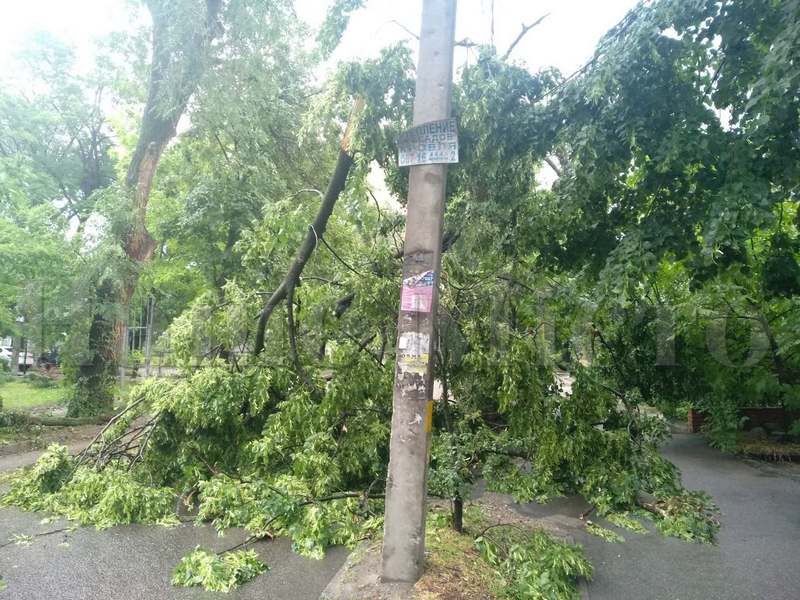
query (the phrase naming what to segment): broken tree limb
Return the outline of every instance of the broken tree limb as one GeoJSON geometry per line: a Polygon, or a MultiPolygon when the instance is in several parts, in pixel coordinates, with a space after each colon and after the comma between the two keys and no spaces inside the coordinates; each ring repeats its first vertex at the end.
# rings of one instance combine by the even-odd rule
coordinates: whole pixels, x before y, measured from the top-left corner
{"type": "Polygon", "coordinates": [[[553,159],[547,156],[546,156],[544,160],[556,174],[556,175],[560,177],[561,175],[561,169],[558,167],[553,159]]]}
{"type": "Polygon", "coordinates": [[[551,13],[546,13],[530,25],[522,25],[522,30],[511,44],[508,49],[502,57],[501,61],[507,60],[517,45],[528,32],[535,27],[541,23],[551,13]]]}
{"type": "Polygon", "coordinates": [[[350,139],[355,122],[363,106],[363,99],[357,98],[354,104],[350,119],[342,140],[338,157],[334,172],[324,195],[318,212],[313,222],[309,227],[304,240],[299,249],[295,259],[278,287],[267,300],[259,316],[254,345],[253,353],[256,357],[263,351],[265,339],[266,328],[272,313],[279,304],[286,299],[290,291],[294,289],[305,266],[316,247],[318,241],[324,234],[335,204],[344,188],[353,162],[353,158],[350,152],[350,139]]]}
{"type": "Polygon", "coordinates": [[[64,427],[88,425],[100,425],[106,423],[113,415],[99,415],[91,417],[80,417],[76,418],[66,417],[35,416],[18,413],[14,413],[15,418],[30,425],[64,427]]]}

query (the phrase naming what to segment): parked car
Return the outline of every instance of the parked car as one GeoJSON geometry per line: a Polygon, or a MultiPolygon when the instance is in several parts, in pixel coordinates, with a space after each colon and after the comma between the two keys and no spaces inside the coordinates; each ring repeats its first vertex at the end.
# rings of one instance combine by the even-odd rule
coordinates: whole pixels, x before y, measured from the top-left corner
{"type": "Polygon", "coordinates": [[[8,347],[0,347],[0,360],[4,362],[10,366],[13,354],[12,348],[8,347]]]}
{"type": "Polygon", "coordinates": [[[60,358],[58,350],[51,350],[50,352],[46,352],[40,355],[37,360],[37,366],[41,368],[49,369],[56,366],[60,365],[60,358]]]}

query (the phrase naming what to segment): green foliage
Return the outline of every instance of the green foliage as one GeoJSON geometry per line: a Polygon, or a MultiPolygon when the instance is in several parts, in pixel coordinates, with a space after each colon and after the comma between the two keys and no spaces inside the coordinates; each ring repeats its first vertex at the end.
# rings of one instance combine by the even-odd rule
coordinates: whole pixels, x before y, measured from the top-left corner
{"type": "Polygon", "coordinates": [[[328,13],[317,34],[317,42],[319,46],[319,51],[323,58],[328,58],[338,45],[341,38],[347,27],[351,13],[364,6],[364,0],[335,0],[332,5],[328,10],[328,13]]]}
{"type": "MultiPolygon", "coordinates": [[[[3,411],[0,405],[0,428],[4,428],[25,430],[28,426],[28,421],[25,415],[19,413],[8,411],[3,411]]],[[[0,402],[2,402],[2,398],[0,398],[0,402]]]]}
{"type": "Polygon", "coordinates": [[[299,479],[283,476],[270,481],[236,482],[222,475],[200,484],[201,500],[198,511],[198,519],[209,521],[220,531],[232,527],[243,527],[254,535],[261,537],[270,534],[286,535],[292,539],[294,552],[310,558],[321,559],[327,547],[335,545],[346,545],[352,548],[357,541],[377,531],[382,526],[382,519],[375,517],[364,518],[370,513],[366,512],[365,500],[352,497],[334,495],[322,500],[309,499],[309,487],[299,479]]]}
{"type": "Polygon", "coordinates": [[[94,525],[100,529],[122,524],[143,523],[177,524],[174,513],[174,492],[167,488],[155,488],[139,482],[126,470],[117,466],[110,466],[101,471],[83,466],[75,468],[75,459],[70,456],[66,447],[52,444],[33,466],[13,479],[10,490],[2,499],[3,505],[14,506],[28,510],[44,510],[53,512],[86,525],[94,525]]]}
{"type": "Polygon", "coordinates": [[[586,526],[586,531],[591,534],[601,538],[605,541],[611,543],[621,543],[625,541],[624,537],[617,533],[609,529],[603,527],[591,521],[587,521],[586,526]]]}
{"type": "Polygon", "coordinates": [[[662,516],[656,523],[660,531],[666,535],[692,542],[713,543],[717,532],[719,529],[718,510],[708,495],[702,492],[695,492],[683,491],[681,494],[665,498],[658,503],[659,511],[662,516]]]}
{"type": "Polygon", "coordinates": [[[604,516],[607,520],[618,527],[626,529],[639,534],[645,534],[649,531],[638,520],[629,515],[626,511],[625,513],[611,513],[604,516]]]}
{"type": "Polygon", "coordinates": [[[220,555],[198,547],[190,554],[182,558],[173,573],[172,580],[173,585],[184,587],[202,586],[206,591],[229,592],[268,570],[268,566],[257,558],[257,554],[252,550],[241,550],[220,555]]]}
{"type": "Polygon", "coordinates": [[[179,523],[175,515],[175,492],[169,488],[156,488],[138,481],[125,469],[118,467],[108,467],[99,472],[87,467],[79,467],[68,482],[55,494],[47,500],[47,509],[77,521],[84,525],[93,525],[99,529],[130,523],[173,525],[179,523]]]}
{"type": "Polygon", "coordinates": [[[545,600],[555,598],[573,599],[579,597],[576,583],[578,578],[591,579],[594,569],[586,559],[580,546],[559,541],[543,531],[536,530],[517,535],[502,534],[493,538],[487,534],[475,538],[475,544],[484,559],[496,569],[503,580],[501,589],[503,597],[518,600],[545,600]]]}
{"type": "Polygon", "coordinates": [[[0,285],[0,333],[35,339],[41,352],[63,341],[62,334],[71,325],[70,312],[76,299],[72,285],[77,275],[83,228],[94,207],[93,192],[110,181],[112,168],[110,136],[106,134],[101,104],[103,81],[95,74],[78,74],[75,50],[49,34],[37,33],[26,39],[3,81],[3,92],[0,96],[0,285]],[[72,225],[78,225],[76,236],[66,235],[72,225]]]}
{"type": "Polygon", "coordinates": [[[144,362],[145,358],[144,354],[138,350],[133,350],[129,355],[128,361],[128,365],[132,371],[133,376],[138,375],[138,370],[144,362]]]}
{"type": "MultiPolygon", "coordinates": [[[[92,130],[106,131],[100,104],[86,106],[96,81],[63,81],[72,61],[69,50],[51,43],[37,69],[58,84],[32,100],[9,91],[0,97],[0,298],[0,333],[26,334],[53,317],[53,332],[71,328],[64,367],[73,387],[70,415],[111,407],[114,360],[102,353],[120,316],[121,273],[139,279],[138,297],[156,299],[160,347],[173,349],[180,377],[146,382],[131,394],[131,410],[104,434],[91,456],[148,422],[146,452],[129,472],[114,460],[98,472],[53,449],[13,486],[9,501],[21,506],[61,511],[90,524],[166,519],[170,494],[180,493],[220,530],[242,526],[254,535],[287,534],[300,554],[319,557],[330,544],[351,543],[377,529],[387,465],[403,216],[371,194],[367,174],[377,162],[393,199],[405,203],[409,172],[397,167],[395,140],[411,121],[414,80],[412,53],[404,44],[385,49],[377,59],[343,64],[321,90],[312,85],[321,59],[331,54],[360,0],[335,1],[317,38],[319,51],[311,54],[295,42],[309,35],[287,4],[243,1],[224,2],[224,34],[210,50],[213,66],[198,79],[187,130],[166,150],[153,187],[146,225],[160,245],[153,262],[134,273],[118,242],[131,225],[130,196],[119,182],[135,140],[136,123],[115,122],[87,163],[76,152],[92,130]],[[291,307],[276,307],[261,355],[250,357],[253,324],[269,292],[278,286],[315,214],[356,96],[364,100],[350,144],[355,163],[344,192],[296,287],[291,307]],[[85,228],[69,242],[61,202],[79,222],[99,216],[98,240],[88,240],[85,228]],[[120,139],[118,165],[110,164],[109,139],[120,139]],[[29,332],[15,320],[24,312],[29,332]]],[[[712,443],[732,449],[744,405],[800,406],[800,353],[797,104],[798,1],[731,3],[662,0],[639,5],[601,41],[592,64],[567,81],[553,69],[533,73],[484,47],[454,83],[453,113],[459,118],[461,163],[449,172],[436,376],[446,395],[435,407],[430,493],[465,498],[478,472],[492,488],[526,502],[579,493],[617,525],[639,531],[627,516],[645,494],[654,496],[653,517],[662,532],[688,540],[712,541],[719,523],[707,497],[682,490],[678,470],[657,450],[669,433],[652,408],[675,416],[688,404],[709,412],[712,443]],[[549,190],[536,181],[546,159],[558,176],[549,190]],[[553,376],[556,367],[571,374],[571,393],[553,376]]],[[[576,550],[538,537],[531,540],[481,541],[481,550],[506,579],[512,597],[574,596],[573,578],[591,572],[576,550]]],[[[133,35],[119,46],[133,51],[110,86],[136,106],[143,98],[147,36],[133,35]]],[[[204,552],[181,566],[180,582],[205,583],[204,568],[218,580],[237,581],[223,559],[204,552]]],[[[186,93],[179,52],[168,65],[161,109],[171,109],[186,93]]],[[[200,28],[201,10],[170,26],[172,44],[187,40],[200,28]]],[[[189,5],[161,6],[174,16],[189,5]]]]}
{"type": "Polygon", "coordinates": [[[2,498],[3,504],[16,506],[29,510],[42,510],[46,508],[48,497],[52,494],[58,492],[69,479],[74,469],[74,461],[65,446],[52,444],[33,465],[13,480],[10,490],[2,498]]]}
{"type": "Polygon", "coordinates": [[[442,432],[434,437],[431,454],[431,463],[428,476],[428,492],[433,495],[451,499],[457,498],[461,499],[470,498],[470,485],[473,479],[473,468],[477,462],[476,457],[475,437],[469,433],[457,435],[446,432],[442,432]]]}

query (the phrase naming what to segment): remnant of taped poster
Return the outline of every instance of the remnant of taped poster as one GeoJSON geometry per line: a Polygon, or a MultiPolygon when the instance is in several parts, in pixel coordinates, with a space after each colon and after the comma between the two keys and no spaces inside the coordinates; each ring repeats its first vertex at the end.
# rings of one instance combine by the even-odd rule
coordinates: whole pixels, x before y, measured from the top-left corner
{"type": "Polygon", "coordinates": [[[406,278],[403,281],[401,297],[401,310],[411,312],[419,312],[428,313],[432,311],[433,297],[434,273],[430,270],[417,275],[406,278]]]}

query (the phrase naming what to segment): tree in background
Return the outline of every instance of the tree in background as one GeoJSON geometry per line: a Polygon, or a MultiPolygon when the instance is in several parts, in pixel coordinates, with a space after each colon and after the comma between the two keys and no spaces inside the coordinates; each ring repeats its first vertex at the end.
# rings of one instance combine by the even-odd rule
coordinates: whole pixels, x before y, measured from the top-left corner
{"type": "Polygon", "coordinates": [[[45,35],[33,37],[18,58],[33,92],[19,89],[17,82],[9,81],[0,99],[0,181],[0,216],[3,228],[1,265],[4,304],[0,310],[0,332],[27,336],[41,353],[62,340],[69,326],[73,282],[82,261],[81,246],[87,223],[94,210],[94,192],[108,185],[112,178],[111,144],[102,111],[103,85],[97,78],[75,74],[75,58],[71,50],[55,39],[45,35]],[[22,327],[17,321],[20,316],[25,320],[22,327]]]}

